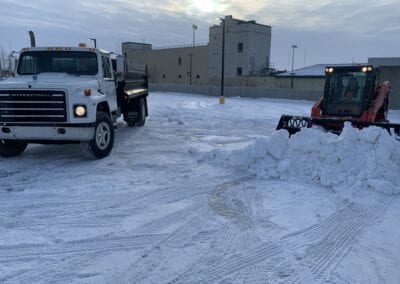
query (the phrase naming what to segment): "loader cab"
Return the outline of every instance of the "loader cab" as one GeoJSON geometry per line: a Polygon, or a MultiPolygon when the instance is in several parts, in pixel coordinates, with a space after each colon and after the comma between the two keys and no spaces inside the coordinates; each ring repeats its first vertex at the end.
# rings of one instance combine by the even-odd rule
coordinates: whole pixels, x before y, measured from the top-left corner
{"type": "Polygon", "coordinates": [[[324,99],[322,105],[322,114],[329,116],[360,117],[363,111],[370,105],[372,100],[374,99],[376,86],[379,81],[379,70],[371,66],[329,66],[325,68],[326,77],[324,95],[324,99]]]}

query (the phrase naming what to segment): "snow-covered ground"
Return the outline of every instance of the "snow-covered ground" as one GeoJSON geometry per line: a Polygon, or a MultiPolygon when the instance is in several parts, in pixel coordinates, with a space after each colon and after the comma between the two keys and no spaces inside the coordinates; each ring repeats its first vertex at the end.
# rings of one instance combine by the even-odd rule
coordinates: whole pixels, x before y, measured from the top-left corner
{"type": "MultiPolygon", "coordinates": [[[[116,132],[115,148],[110,156],[102,160],[90,161],[83,159],[78,145],[32,145],[19,157],[0,160],[0,282],[21,283],[314,283],[324,282],[343,283],[398,283],[400,279],[400,151],[399,142],[379,129],[372,128],[360,131],[347,127],[340,137],[309,128],[288,139],[286,132],[274,130],[281,113],[308,115],[313,102],[262,99],[227,98],[225,105],[218,105],[218,98],[167,93],[152,93],[149,98],[150,117],[143,128],[120,127],[116,132]]],[[[395,111],[389,118],[395,122],[400,122],[400,111],[395,111]]]]}

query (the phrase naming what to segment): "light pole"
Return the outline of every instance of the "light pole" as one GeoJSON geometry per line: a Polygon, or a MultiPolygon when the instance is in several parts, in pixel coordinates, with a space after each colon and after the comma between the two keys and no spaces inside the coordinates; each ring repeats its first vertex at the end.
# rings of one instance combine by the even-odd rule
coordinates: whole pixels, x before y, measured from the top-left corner
{"type": "Polygon", "coordinates": [[[193,31],[193,49],[195,45],[195,30],[199,29],[198,28],[198,26],[194,24],[192,25],[193,31]]]}
{"type": "Polygon", "coordinates": [[[224,64],[225,46],[225,19],[219,18],[221,20],[222,24],[222,53],[221,72],[221,88],[219,100],[219,104],[223,104],[225,103],[224,88],[224,64]]]}
{"type": "Polygon", "coordinates": [[[189,54],[190,60],[190,85],[192,85],[193,68],[193,59],[194,55],[195,39],[195,30],[199,29],[198,28],[197,25],[193,24],[192,26],[193,32],[193,39],[192,52],[193,53],[189,54]]]}
{"type": "Polygon", "coordinates": [[[295,48],[299,47],[296,45],[292,45],[292,51],[293,49],[292,54],[292,62],[291,71],[295,70],[294,69],[294,62],[295,48]]]}
{"type": "Polygon", "coordinates": [[[97,48],[97,42],[96,38],[88,38],[88,39],[93,41],[94,43],[94,47],[97,48]]]}

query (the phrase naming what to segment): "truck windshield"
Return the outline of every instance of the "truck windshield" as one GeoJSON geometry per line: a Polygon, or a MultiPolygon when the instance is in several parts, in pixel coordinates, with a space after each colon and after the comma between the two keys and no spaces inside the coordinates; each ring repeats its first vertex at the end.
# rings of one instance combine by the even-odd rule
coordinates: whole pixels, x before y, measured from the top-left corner
{"type": "Polygon", "coordinates": [[[17,71],[18,75],[34,75],[46,72],[53,72],[66,73],[76,75],[96,75],[98,71],[97,57],[96,53],[80,51],[31,51],[29,52],[25,52],[21,54],[17,71]]]}
{"type": "Polygon", "coordinates": [[[366,98],[368,99],[365,92],[366,88],[366,73],[360,71],[358,72],[353,72],[342,72],[331,75],[325,89],[326,101],[323,110],[323,114],[336,115],[353,116],[355,117],[361,115],[366,98]]]}

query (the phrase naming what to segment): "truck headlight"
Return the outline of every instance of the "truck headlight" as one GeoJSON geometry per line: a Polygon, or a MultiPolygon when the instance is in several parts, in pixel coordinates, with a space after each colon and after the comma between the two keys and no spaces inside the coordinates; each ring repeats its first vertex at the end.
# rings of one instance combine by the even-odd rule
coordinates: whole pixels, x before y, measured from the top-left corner
{"type": "Polygon", "coordinates": [[[87,113],[86,110],[86,106],[82,105],[75,105],[74,108],[74,113],[75,117],[86,117],[87,113]]]}

